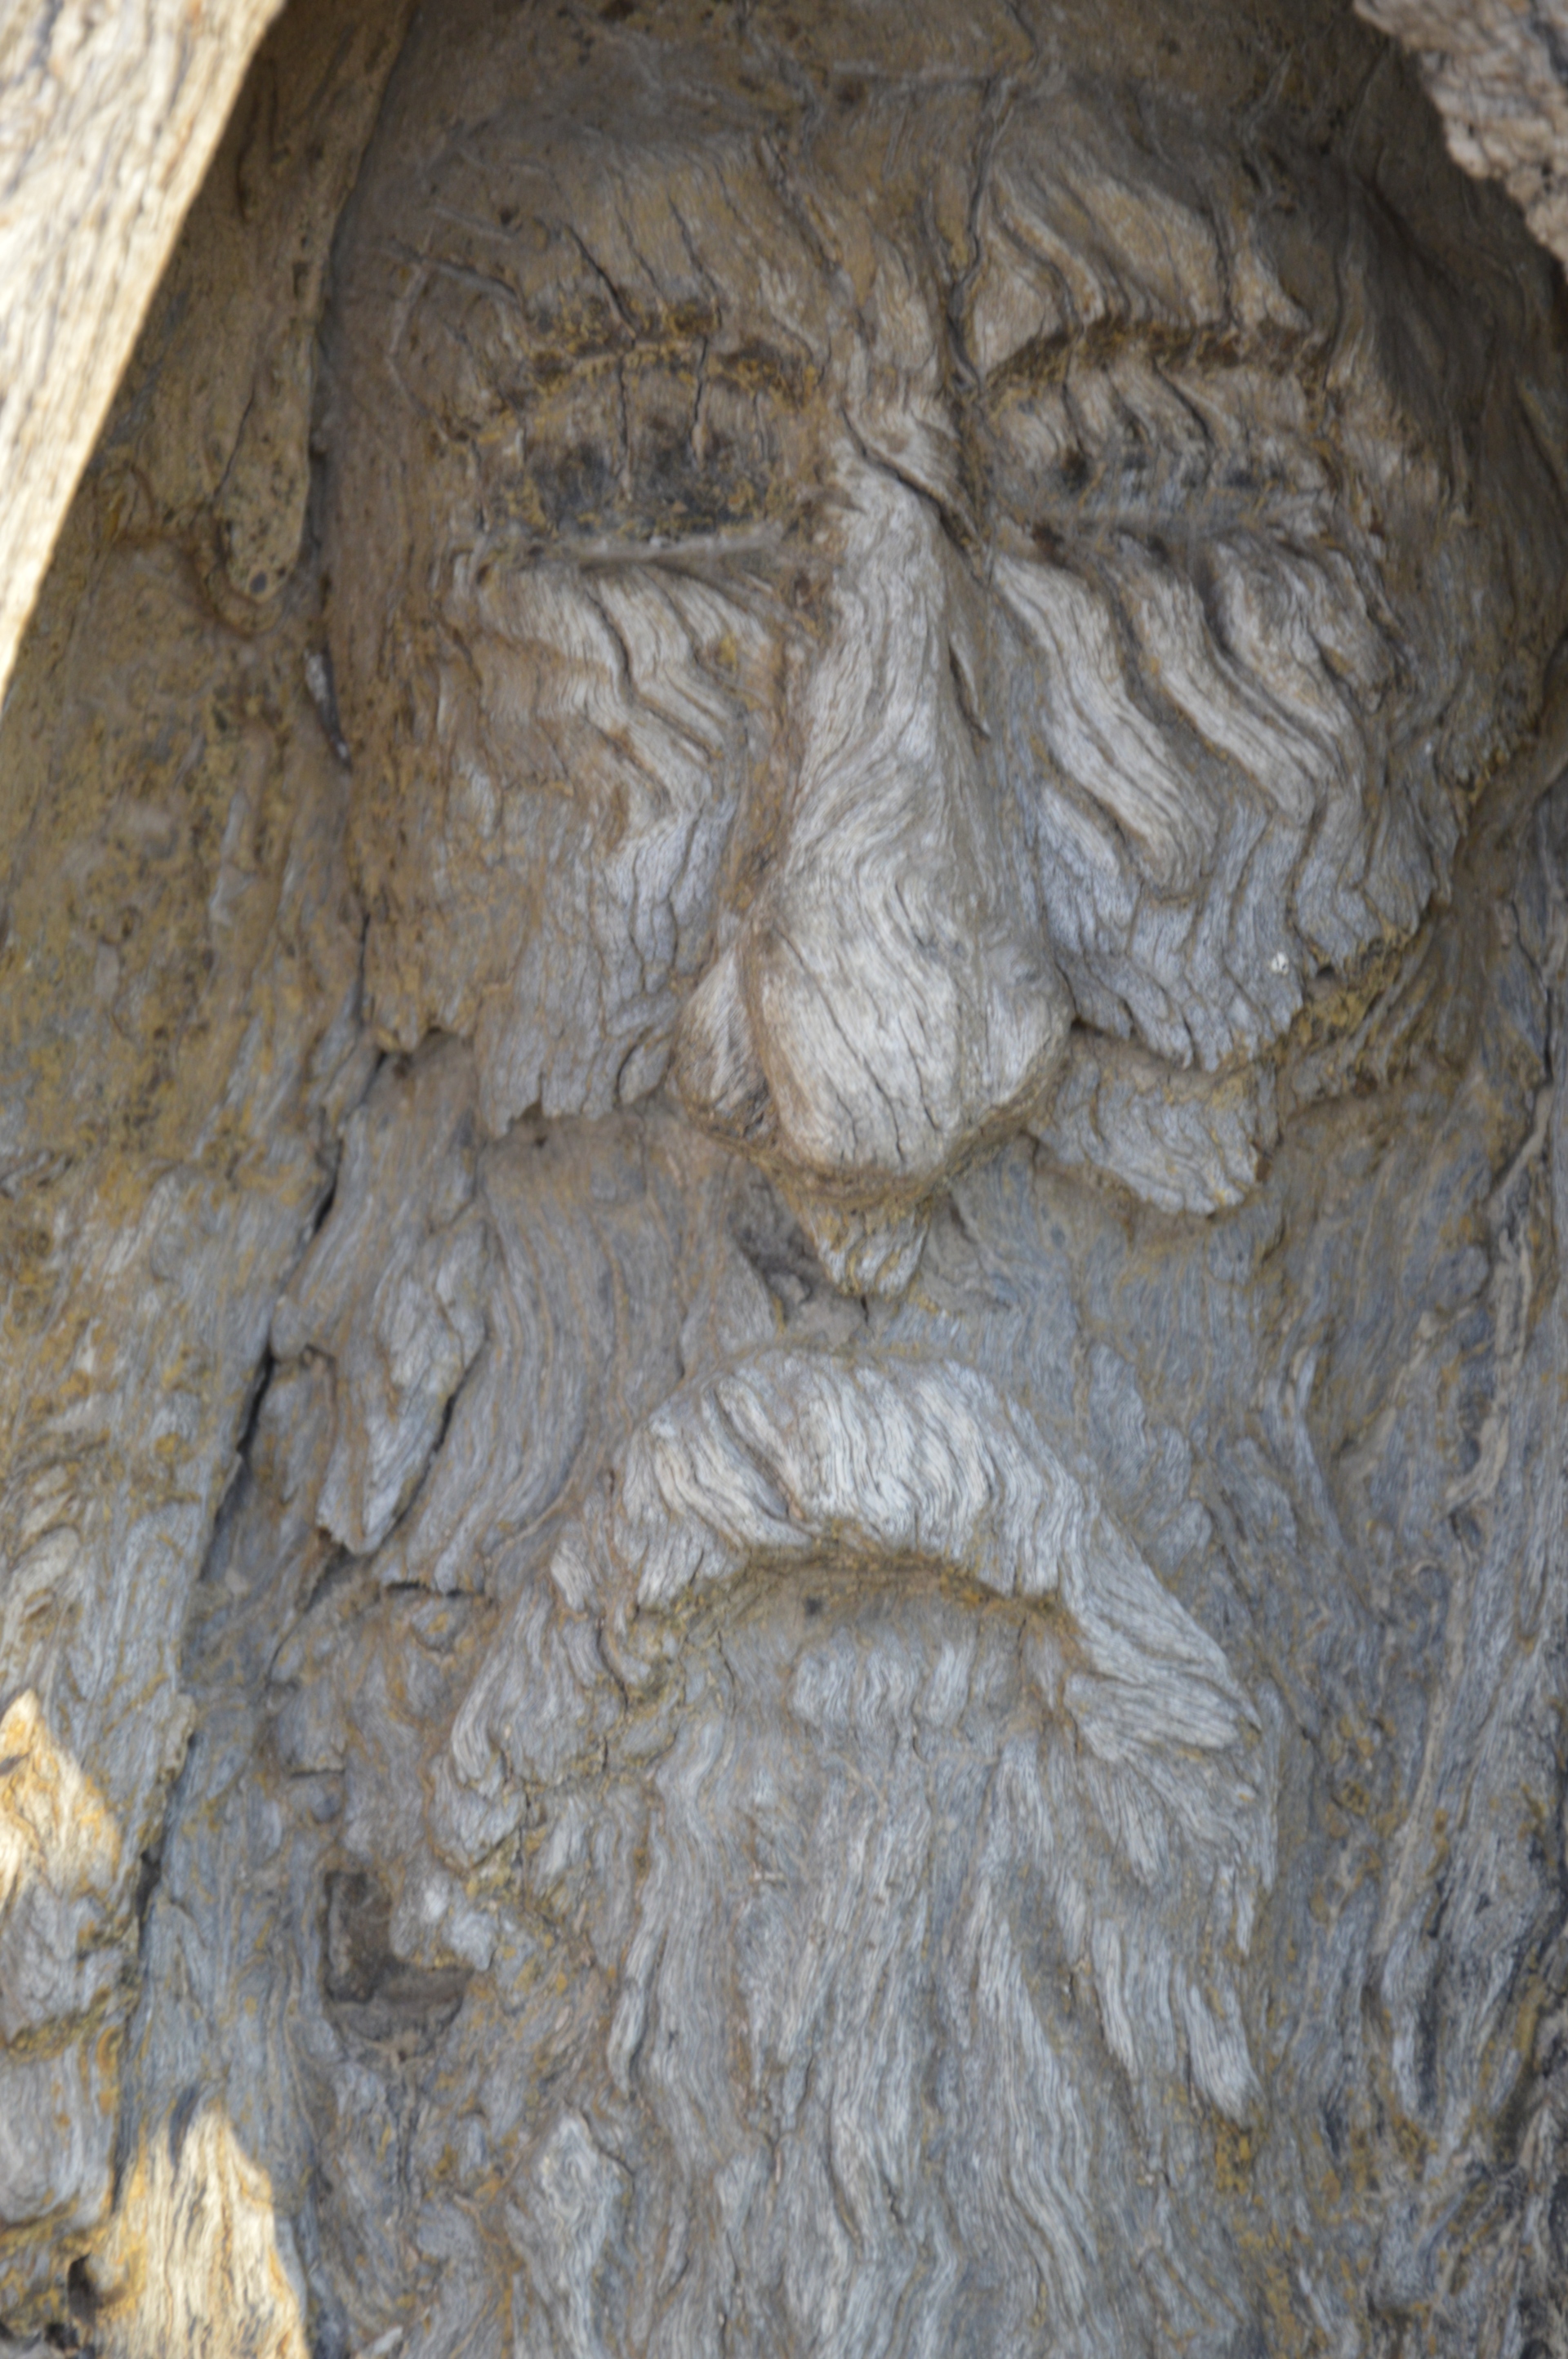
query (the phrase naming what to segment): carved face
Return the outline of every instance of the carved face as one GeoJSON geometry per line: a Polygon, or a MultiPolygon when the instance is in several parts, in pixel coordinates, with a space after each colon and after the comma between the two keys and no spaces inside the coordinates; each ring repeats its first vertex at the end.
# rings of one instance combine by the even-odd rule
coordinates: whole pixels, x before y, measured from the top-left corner
{"type": "MultiPolygon", "coordinates": [[[[1523,432],[1505,321],[1426,265],[1350,168],[1038,58],[816,82],[745,26],[682,44],[622,24],[575,68],[576,16],[492,59],[481,23],[432,96],[409,70],[341,240],[328,527],[333,657],[349,739],[373,1018],[402,1048],[353,1119],[332,1210],[273,1321],[279,1461],[318,1453],[309,1516],[365,1576],[329,1582],[274,1659],[283,1767],[345,1780],[325,1942],[298,2049],[359,2056],[381,2002],[421,2018],[430,2106],[380,2061],[311,2102],[334,2239],[373,2281],[395,2173],[416,2192],[421,2254],[508,2312],[519,2350],[1114,2353],[1244,2349],[1259,2281],[1217,2201],[1217,2164],[1282,2062],[1249,1946],[1273,1871],[1280,1696],[1258,1606],[1283,1560],[1281,1625],[1329,1578],[1304,1419],[1317,1343],[1290,1338],[1289,1400],[1252,1492],[1244,1598],[1193,1471],[1266,1403],[1263,1346],[1198,1266],[1110,1313],[1100,1298],[1142,1281],[1022,1146],[959,1169],[1010,1127],[1209,1210],[1245,1190],[1295,1020],[1410,935],[1449,872],[1469,790],[1520,715],[1559,594],[1559,501],[1523,432]],[[1122,1343],[1143,1307],[1166,1382],[1223,1407],[1158,1431],[1122,1343]],[[375,1641],[340,1647],[335,1613],[375,1622],[375,1641]],[[952,1184],[914,1288],[928,1208],[952,1184]]],[[[1261,1216],[1210,1243],[1252,1272],[1271,1249],[1261,1216]]]]}
{"type": "MultiPolygon", "coordinates": [[[[1205,1076],[1235,1075],[1282,1039],[1308,995],[1412,929],[1450,868],[1466,789],[1512,716],[1498,679],[1534,544],[1492,487],[1488,530],[1468,510],[1496,436],[1485,321],[1390,234],[1375,204],[1336,168],[1271,155],[1274,194],[1204,128],[1142,92],[1023,81],[983,130],[972,91],[865,94],[793,125],[740,97],[708,60],[648,45],[591,103],[581,87],[495,111],[367,191],[347,265],[344,456],[333,499],[335,647],[351,740],[376,1020],[406,1047],[433,1024],[475,1036],[487,1123],[629,1103],[673,1073],[687,1108],[775,1169],[844,1282],[901,1284],[919,1246],[918,1207],[978,1141],[1021,1122],[1044,1127],[1076,1027],[1125,1043],[1141,1082],[1190,1071],[1202,1127],[1218,1120],[1205,1076]]],[[[1139,1185],[1138,1160],[1108,1136],[1087,1149],[1139,1185]]],[[[1540,492],[1528,454],[1505,492],[1540,492]]]]}

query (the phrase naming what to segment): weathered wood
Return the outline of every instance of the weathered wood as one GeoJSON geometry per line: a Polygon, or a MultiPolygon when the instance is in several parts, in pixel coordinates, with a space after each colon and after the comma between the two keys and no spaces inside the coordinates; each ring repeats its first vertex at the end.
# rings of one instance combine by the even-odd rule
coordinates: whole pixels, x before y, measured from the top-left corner
{"type": "Polygon", "coordinates": [[[1424,84],[1443,116],[1450,151],[1464,168],[1479,177],[1498,179],[1521,210],[1534,235],[1568,265],[1568,7],[1560,0],[1355,0],[1358,15],[1397,38],[1416,57],[1424,84]]]}
{"type": "Polygon", "coordinates": [[[223,130],[246,68],[281,0],[62,0],[63,5],[9,0],[0,28],[0,690],[2,694],[65,513],[105,417],[164,266],[223,130]]]}
{"type": "Polygon", "coordinates": [[[1568,711],[1557,654],[1568,612],[1568,343],[1549,259],[1453,166],[1411,71],[1336,0],[965,0],[431,2],[403,50],[407,0],[296,0],[255,59],[51,565],[0,732],[0,2328],[124,2358],[799,2358],[1166,2359],[1556,2359],[1568,2336],[1568,2001],[1562,1698],[1567,1690],[1568,711]]]}

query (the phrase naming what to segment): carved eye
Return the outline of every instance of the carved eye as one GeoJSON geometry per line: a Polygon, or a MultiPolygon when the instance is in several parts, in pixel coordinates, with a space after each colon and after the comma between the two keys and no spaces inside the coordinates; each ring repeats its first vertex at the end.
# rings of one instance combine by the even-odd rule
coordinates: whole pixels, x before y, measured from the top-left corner
{"type": "Polygon", "coordinates": [[[726,353],[715,342],[684,337],[641,340],[625,353],[549,373],[546,385],[515,399],[522,436],[520,495],[540,531],[559,538],[631,541],[666,540],[750,526],[782,506],[790,413],[804,398],[805,386],[771,355],[726,353]]]}
{"type": "Polygon", "coordinates": [[[717,309],[683,305],[655,314],[619,317],[582,288],[577,300],[554,288],[547,302],[525,305],[507,288],[446,268],[433,273],[416,303],[398,356],[399,372],[447,455],[477,475],[478,505],[488,524],[505,520],[542,544],[665,541],[751,526],[785,508],[791,451],[818,377],[801,357],[729,332],[717,309]]]}
{"type": "Polygon", "coordinates": [[[1311,435],[1305,396],[1298,375],[1217,351],[1200,339],[1176,353],[1158,352],[1131,337],[1112,358],[1073,353],[1052,355],[1050,366],[1025,354],[987,388],[983,414],[992,493],[1000,514],[1033,538],[1170,525],[1185,533],[1221,529],[1275,512],[1283,528],[1300,528],[1305,513],[1329,495],[1329,471],[1311,435]]]}
{"type": "Polygon", "coordinates": [[[391,281],[377,292],[407,305],[390,355],[401,385],[425,419],[452,513],[478,511],[481,531],[501,521],[543,547],[663,542],[749,527],[788,510],[810,468],[796,462],[827,350],[813,308],[818,296],[816,262],[788,252],[791,234],[749,156],[737,151],[721,177],[705,156],[636,149],[622,158],[624,187],[571,152],[548,174],[533,159],[525,174],[502,142],[494,158],[449,160],[438,190],[420,192],[421,244],[383,249],[391,281]]]}

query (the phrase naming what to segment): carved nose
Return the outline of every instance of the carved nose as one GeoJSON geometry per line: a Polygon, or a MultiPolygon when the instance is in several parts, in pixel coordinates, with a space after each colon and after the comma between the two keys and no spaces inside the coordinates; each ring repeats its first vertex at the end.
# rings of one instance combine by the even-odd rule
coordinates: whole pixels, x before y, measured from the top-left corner
{"type": "Polygon", "coordinates": [[[845,481],[828,640],[803,683],[795,720],[800,750],[783,814],[784,850],[773,876],[688,1006],[677,1048],[676,1082],[697,1115],[818,1185],[858,1194],[917,1193],[940,1180],[976,1133],[1037,1089],[1059,1060],[1070,1017],[1069,997],[1051,958],[1029,877],[1009,838],[984,738],[980,600],[929,503],[879,467],[858,462],[845,481]]]}

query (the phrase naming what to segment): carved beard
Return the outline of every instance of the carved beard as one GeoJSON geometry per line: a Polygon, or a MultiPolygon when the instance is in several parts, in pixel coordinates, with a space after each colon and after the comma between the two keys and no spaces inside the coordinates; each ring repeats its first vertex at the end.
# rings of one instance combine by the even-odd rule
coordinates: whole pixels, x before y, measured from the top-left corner
{"type": "Polygon", "coordinates": [[[1202,2203],[1182,2201],[1197,2158],[1197,2122],[1173,2073],[1130,2081],[1107,2051],[1088,1957],[1120,1945],[1130,2009],[1167,2015],[1170,1927],[1147,1892],[1102,1922],[1069,1864],[1086,1858],[1082,1777],[1027,1671],[1028,1614],[954,1596],[912,1570],[886,1587],[817,1570],[754,1596],[687,1643],[687,1699],[674,1744],[651,1780],[646,1871],[608,2046],[613,2096],[585,2093],[555,2116],[524,2172],[509,2225],[560,2348],[697,2354],[817,2350],[863,2359],[884,2353],[1125,2354],[1158,2329],[1188,2348],[1226,2347],[1238,2323],[1230,2256],[1202,2203]],[[644,2265],[636,2281],[604,2285],[600,2256],[616,2224],[644,2265]]]}
{"type": "Polygon", "coordinates": [[[453,1726],[430,1832],[456,1866],[495,1857],[534,1802],[527,1881],[533,1903],[567,1923],[590,1907],[618,1990],[601,2058],[582,2071],[519,2178],[513,2234],[564,2346],[699,2354],[739,2339],[741,2349],[936,2350],[955,2333],[985,2349],[1119,2354],[1156,2332],[1223,2347],[1238,2322],[1223,2234],[1180,2190],[1212,2183],[1195,2166],[1206,2111],[1245,2122],[1257,2097],[1236,1976],[1272,1864],[1272,1751],[1219,1652],[1162,1587],[1019,1407],[962,1364],[765,1351],[676,1395],[634,1435],[610,1489],[520,1600],[453,1726]],[[640,2205],[616,2245],[643,2256],[642,2274],[606,2291],[597,2273],[622,2201],[640,2205]]]}

